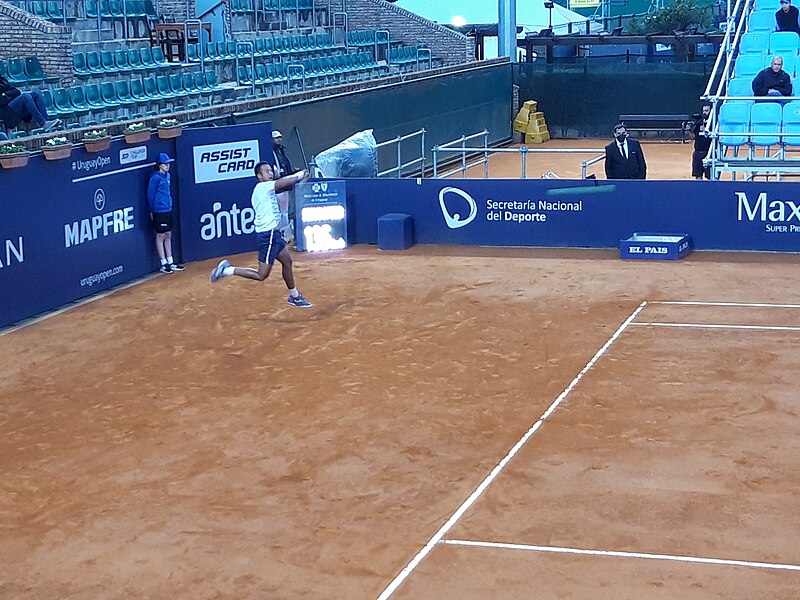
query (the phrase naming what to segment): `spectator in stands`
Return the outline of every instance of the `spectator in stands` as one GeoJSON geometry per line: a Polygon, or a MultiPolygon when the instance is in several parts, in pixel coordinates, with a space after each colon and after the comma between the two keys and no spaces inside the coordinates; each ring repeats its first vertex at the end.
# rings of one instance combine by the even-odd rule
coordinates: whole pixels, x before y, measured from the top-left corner
{"type": "Polygon", "coordinates": [[[170,190],[170,163],[174,161],[165,153],[160,153],[155,166],[155,171],[149,181],[147,192],[147,204],[151,217],[152,225],[156,235],[156,242],[157,252],[161,263],[160,272],[170,274],[176,271],[184,271],[184,266],[180,263],[175,263],[172,256],[171,233],[173,226],[173,201],[170,190]]]}
{"type": "Polygon", "coordinates": [[[706,180],[711,178],[710,171],[710,167],[704,167],[703,162],[707,155],[711,145],[711,138],[704,135],[704,132],[709,131],[709,122],[712,106],[710,102],[703,103],[701,113],[692,115],[693,121],[688,128],[694,137],[694,147],[692,158],[691,174],[695,179],[702,180],[705,175],[706,180]]]}
{"type": "Polygon", "coordinates": [[[762,70],[757,74],[752,83],[752,88],[755,96],[791,96],[792,92],[792,85],[790,77],[783,69],[783,60],[781,56],[774,56],[771,62],[771,66],[762,70]]]}
{"type": "Polygon", "coordinates": [[[14,129],[23,121],[27,123],[33,120],[47,132],[63,122],[59,119],[50,119],[47,113],[44,98],[41,92],[35,88],[30,92],[21,92],[0,74],[0,118],[7,129],[14,129]]]}
{"type": "MultiPolygon", "coordinates": [[[[281,208],[281,223],[280,228],[283,235],[287,242],[291,244],[294,237],[294,189],[277,194],[280,210],[281,208]]],[[[287,156],[285,147],[282,143],[282,133],[278,130],[272,130],[273,146],[273,153],[275,164],[275,178],[279,179],[295,172],[287,156]]]]}
{"type": "Polygon", "coordinates": [[[639,142],[629,138],[624,124],[620,123],[614,126],[614,133],[615,141],[605,146],[605,171],[607,179],[646,179],[646,162],[639,142]]]}
{"type": "Polygon", "coordinates": [[[778,31],[789,31],[794,32],[800,35],[800,26],[798,23],[799,12],[797,8],[791,5],[791,0],[780,0],[780,8],[776,13],[776,22],[778,31]]]}

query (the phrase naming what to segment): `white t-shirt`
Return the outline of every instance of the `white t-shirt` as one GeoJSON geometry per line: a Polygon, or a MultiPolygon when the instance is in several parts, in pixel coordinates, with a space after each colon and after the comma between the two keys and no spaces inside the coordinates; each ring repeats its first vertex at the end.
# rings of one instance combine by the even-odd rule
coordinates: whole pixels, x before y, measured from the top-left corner
{"type": "Polygon", "coordinates": [[[281,215],[277,197],[275,191],[275,181],[266,181],[257,183],[252,193],[251,199],[251,203],[255,212],[254,229],[258,233],[271,231],[279,226],[281,215]]]}

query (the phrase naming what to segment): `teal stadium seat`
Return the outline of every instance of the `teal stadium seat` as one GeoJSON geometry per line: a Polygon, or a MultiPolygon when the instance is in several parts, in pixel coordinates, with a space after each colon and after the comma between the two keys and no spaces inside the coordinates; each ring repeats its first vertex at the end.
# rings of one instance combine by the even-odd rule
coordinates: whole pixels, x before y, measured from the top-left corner
{"type": "Polygon", "coordinates": [[[754,32],[750,33],[747,33],[742,36],[740,42],[740,54],[744,54],[755,53],[763,56],[769,49],[770,36],[771,34],[767,32],[754,32]]]}
{"type": "Polygon", "coordinates": [[[118,74],[118,69],[114,57],[113,53],[110,51],[100,51],[100,62],[102,68],[106,74],[118,74]]]}
{"type": "Polygon", "coordinates": [[[727,102],[720,108],[719,115],[719,138],[721,145],[725,148],[731,147],[737,148],[748,144],[748,137],[746,134],[749,128],[750,106],[749,104],[737,102],[727,102]]]}
{"type": "Polygon", "coordinates": [[[151,102],[158,103],[165,99],[158,89],[157,78],[155,77],[147,77],[142,80],[145,95],[149,98],[151,102]]]}
{"type": "Polygon", "coordinates": [[[100,96],[107,109],[114,110],[120,109],[122,105],[117,97],[113,82],[104,82],[100,84],[100,96]]]}
{"type": "Polygon", "coordinates": [[[130,94],[132,99],[136,102],[137,106],[146,107],[150,104],[150,99],[146,93],[145,93],[143,80],[135,78],[130,80],[130,94]]]}
{"type": "Polygon", "coordinates": [[[164,75],[158,75],[156,79],[157,90],[163,99],[173,101],[178,95],[171,89],[168,77],[164,75]]]}
{"type": "MultiPolygon", "coordinates": [[[[752,85],[752,80],[748,78],[737,78],[729,81],[727,93],[728,96],[742,97],[743,96],[753,96],[752,85]]],[[[733,102],[745,102],[751,104],[755,101],[739,101],[737,100],[733,102]]],[[[731,100],[726,101],[731,103],[731,100]]]]}
{"type": "Polygon", "coordinates": [[[183,86],[183,82],[182,77],[180,73],[169,74],[169,83],[170,87],[177,97],[182,99],[188,95],[186,91],[183,86]]]}
{"type": "Polygon", "coordinates": [[[79,116],[88,115],[92,110],[92,109],[87,102],[84,90],[81,86],[75,86],[68,88],[69,97],[72,105],[77,111],[79,116]]]}
{"type": "Polygon", "coordinates": [[[782,131],[786,134],[790,134],[784,136],[783,140],[784,146],[800,147],[800,101],[793,101],[783,105],[782,122],[782,131]]]}
{"type": "Polygon", "coordinates": [[[734,67],[734,78],[749,78],[751,81],[759,71],[760,72],[764,67],[764,59],[761,55],[755,54],[742,54],[737,57],[734,67]]]}
{"type": "Polygon", "coordinates": [[[87,78],[91,76],[91,73],[88,69],[86,62],[86,55],[82,52],[74,52],[73,55],[73,74],[78,78],[87,78]]]}
{"type": "Polygon", "coordinates": [[[128,59],[128,54],[126,50],[118,50],[114,52],[114,60],[118,70],[122,73],[130,73],[133,69],[130,65],[128,59]]]}
{"type": "Polygon", "coordinates": [[[150,50],[152,55],[152,59],[155,65],[159,69],[168,69],[172,67],[167,60],[160,46],[153,46],[150,50]]]}
{"type": "Polygon", "coordinates": [[[776,25],[775,11],[756,11],[751,14],[748,20],[748,32],[766,32],[770,33],[775,31],[776,25]]]}
{"type": "Polygon", "coordinates": [[[181,75],[182,81],[182,86],[185,92],[193,99],[199,99],[201,95],[200,91],[195,84],[193,74],[190,72],[186,72],[181,75]]]}
{"type": "Polygon", "coordinates": [[[115,90],[117,99],[122,106],[128,110],[136,106],[137,102],[131,95],[130,87],[130,83],[128,79],[120,79],[115,82],[115,90]]]}
{"type": "Polygon", "coordinates": [[[750,115],[750,125],[752,133],[771,134],[776,134],[764,137],[758,136],[751,136],[750,141],[751,145],[755,147],[763,147],[767,148],[780,144],[780,139],[777,134],[781,132],[782,112],[782,107],[780,103],[770,102],[764,102],[752,104],[750,115]]]}
{"type": "Polygon", "coordinates": [[[28,79],[25,70],[24,63],[21,58],[8,59],[8,66],[7,77],[8,81],[17,87],[28,85],[28,79]]]}
{"type": "Polygon", "coordinates": [[[86,51],[86,63],[88,71],[92,75],[105,75],[106,71],[101,63],[101,61],[99,53],[95,51],[86,51]]]}
{"type": "Polygon", "coordinates": [[[135,48],[132,48],[127,50],[128,59],[128,63],[132,70],[139,72],[146,71],[147,67],[144,66],[142,62],[140,50],[135,48]]]}
{"type": "Polygon", "coordinates": [[[94,83],[85,85],[84,89],[86,100],[93,112],[102,112],[106,110],[106,105],[101,96],[99,86],[94,83]]]}
{"type": "Polygon", "coordinates": [[[771,11],[773,16],[778,9],[779,5],[775,0],[754,0],[753,6],[755,11],[771,11]]]}
{"type": "Polygon", "coordinates": [[[800,36],[794,32],[783,31],[771,33],[769,37],[769,52],[774,55],[780,55],[789,54],[796,55],[798,51],[798,47],[800,42],[800,36]]]}

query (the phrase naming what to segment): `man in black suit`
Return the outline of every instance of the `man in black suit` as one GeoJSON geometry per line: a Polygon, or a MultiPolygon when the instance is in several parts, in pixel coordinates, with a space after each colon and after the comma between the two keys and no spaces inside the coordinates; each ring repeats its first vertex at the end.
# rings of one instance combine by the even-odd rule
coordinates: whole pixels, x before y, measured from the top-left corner
{"type": "Polygon", "coordinates": [[[639,142],[628,137],[624,124],[619,124],[614,127],[615,141],[605,146],[605,171],[607,179],[646,179],[646,162],[639,142]]]}

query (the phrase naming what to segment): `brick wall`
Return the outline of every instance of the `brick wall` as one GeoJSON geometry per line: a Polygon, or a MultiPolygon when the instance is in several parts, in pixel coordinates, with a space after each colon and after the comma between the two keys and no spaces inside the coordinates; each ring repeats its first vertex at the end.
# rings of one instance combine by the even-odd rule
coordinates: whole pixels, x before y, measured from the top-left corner
{"type": "MultiPolygon", "coordinates": [[[[159,0],[158,9],[161,14],[174,19],[177,22],[184,22],[187,18],[187,0],[159,0]]],[[[188,13],[193,20],[196,15],[196,4],[195,0],[188,0],[188,13]]]]}
{"type": "Polygon", "coordinates": [[[430,49],[433,57],[441,59],[444,65],[464,63],[474,60],[474,39],[432,22],[384,0],[343,0],[343,7],[348,17],[348,26],[350,30],[376,29],[389,30],[391,40],[400,40],[407,44],[424,45],[430,49]]]}
{"type": "Polygon", "coordinates": [[[0,38],[0,59],[23,58],[30,56],[38,57],[47,76],[58,77],[68,82],[72,77],[72,28],[60,26],[36,17],[5,2],[0,1],[0,30],[3,34],[0,38]]]}

